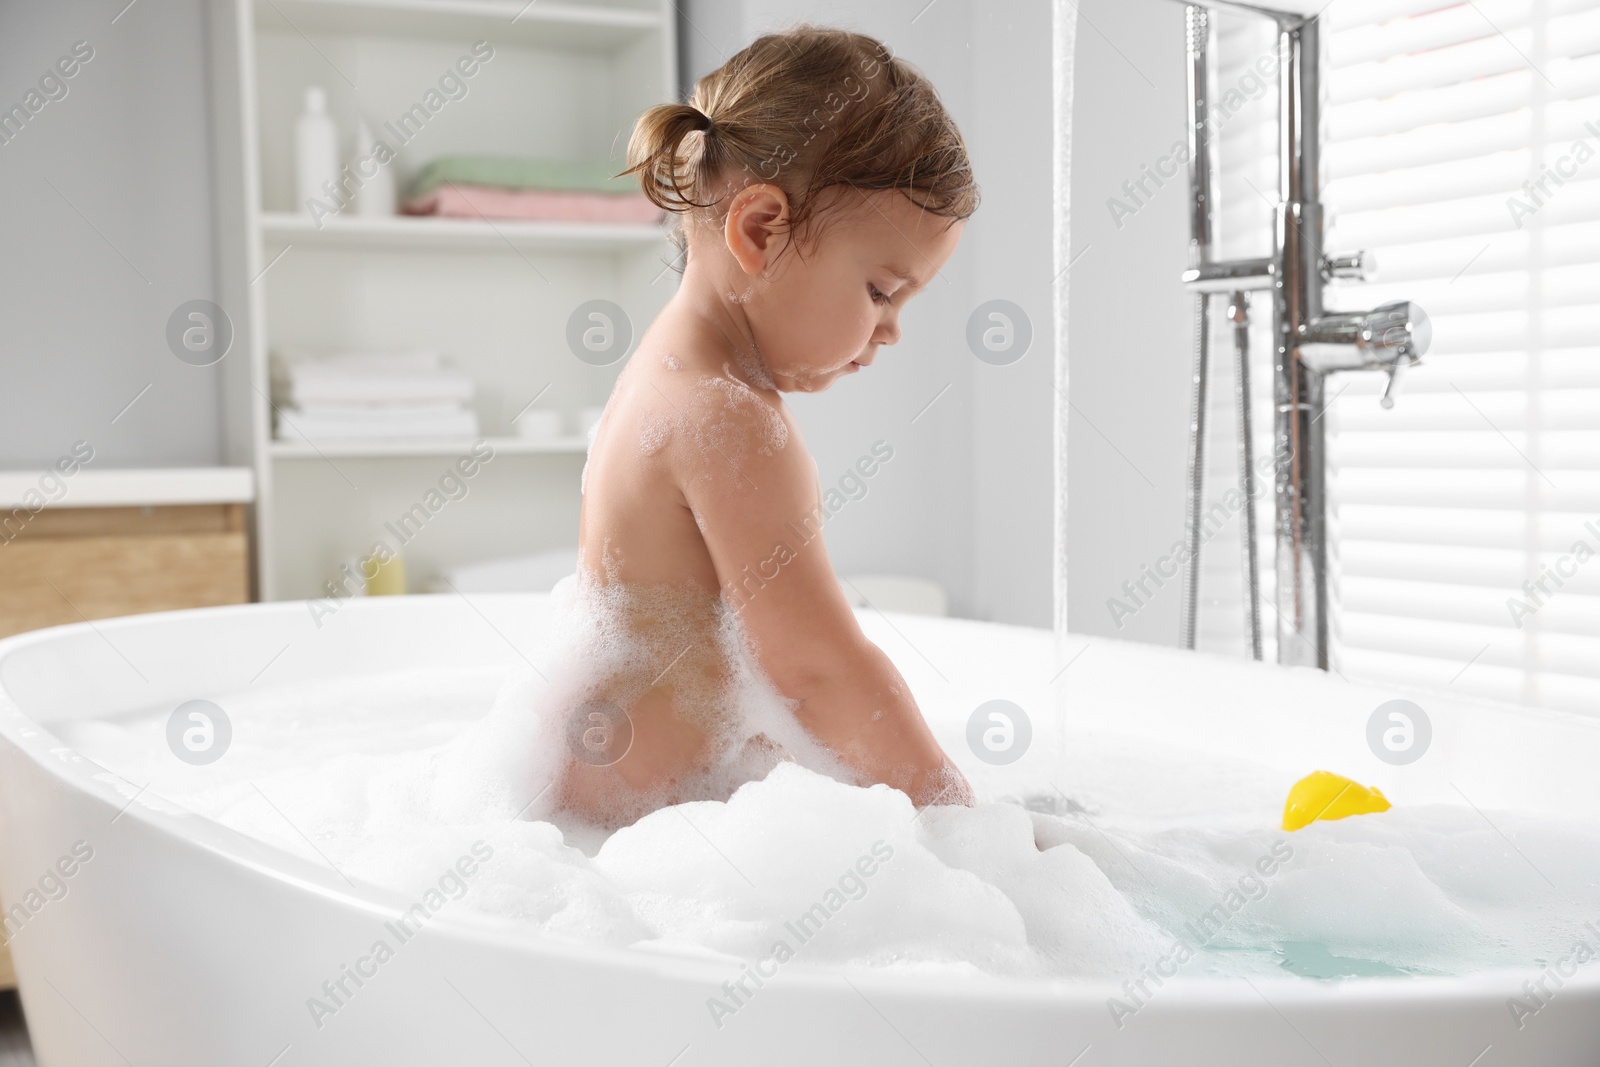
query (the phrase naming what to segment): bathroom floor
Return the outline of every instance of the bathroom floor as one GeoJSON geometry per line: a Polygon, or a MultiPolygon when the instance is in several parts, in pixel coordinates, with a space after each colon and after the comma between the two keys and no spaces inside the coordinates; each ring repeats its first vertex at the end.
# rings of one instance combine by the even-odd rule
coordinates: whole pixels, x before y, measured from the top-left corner
{"type": "Polygon", "coordinates": [[[19,1000],[14,991],[0,992],[0,1067],[36,1067],[24,1021],[19,1000]]]}

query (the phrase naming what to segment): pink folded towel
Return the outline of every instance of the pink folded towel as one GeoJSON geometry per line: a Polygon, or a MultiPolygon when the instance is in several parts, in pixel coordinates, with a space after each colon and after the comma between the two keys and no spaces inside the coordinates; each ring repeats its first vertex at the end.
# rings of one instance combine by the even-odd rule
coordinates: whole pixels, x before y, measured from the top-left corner
{"type": "Polygon", "coordinates": [[[446,217],[515,219],[519,220],[627,223],[649,223],[659,221],[663,211],[641,193],[617,194],[559,190],[515,189],[455,183],[441,186],[402,205],[402,212],[409,215],[430,215],[446,217]]]}

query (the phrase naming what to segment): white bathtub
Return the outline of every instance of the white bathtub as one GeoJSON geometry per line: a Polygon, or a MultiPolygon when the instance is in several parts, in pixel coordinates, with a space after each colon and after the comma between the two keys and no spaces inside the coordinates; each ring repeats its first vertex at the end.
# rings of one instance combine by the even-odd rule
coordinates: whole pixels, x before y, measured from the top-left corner
{"type": "MultiPolygon", "coordinates": [[[[157,707],[243,689],[260,675],[273,682],[383,672],[427,662],[511,666],[542,630],[543,596],[398,597],[349,603],[318,630],[304,603],[283,603],[154,615],[39,631],[0,642],[0,897],[12,906],[80,841],[94,852],[11,942],[34,1045],[44,1067],[513,1064],[678,1065],[716,1064],[1289,1065],[1392,1067],[1591,1066],[1600,1060],[1600,964],[1583,968],[1519,1031],[1506,1004],[1528,975],[1497,972],[1463,979],[1174,983],[1120,1031],[1106,1008],[1112,985],[852,976],[792,964],[720,1030],[706,1008],[730,970],[711,960],[566,945],[464,909],[443,912],[319,1029],[305,1002],[341,965],[366,951],[387,918],[411,903],[392,893],[352,889],[334,872],[162,803],[61,745],[51,724],[157,707]]],[[[1396,803],[1437,801],[1600,815],[1600,725],[1593,721],[1423,698],[1434,719],[1435,751],[1405,769],[1378,763],[1363,742],[1367,715],[1393,692],[1299,671],[1095,639],[1055,684],[1072,707],[1074,692],[1117,692],[1119,711],[1073,725],[1215,753],[1239,753],[1299,771],[1336,765],[1382,786],[1396,803]],[[1199,713],[1173,694],[1238,693],[1227,711],[1199,713]]],[[[923,703],[968,708],[1004,696],[1045,718],[1058,659],[1050,633],[970,622],[864,615],[863,624],[900,666],[923,703]]],[[[937,722],[942,738],[959,737],[963,723],[937,722]]]]}

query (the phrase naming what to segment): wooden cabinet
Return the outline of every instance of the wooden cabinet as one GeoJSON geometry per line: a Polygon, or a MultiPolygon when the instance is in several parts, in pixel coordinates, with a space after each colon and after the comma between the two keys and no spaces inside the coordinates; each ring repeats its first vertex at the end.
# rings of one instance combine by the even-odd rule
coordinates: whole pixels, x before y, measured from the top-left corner
{"type": "Polygon", "coordinates": [[[164,610],[247,602],[250,598],[247,534],[243,504],[232,503],[166,506],[44,509],[0,543],[0,636],[53,625],[164,610]]]}

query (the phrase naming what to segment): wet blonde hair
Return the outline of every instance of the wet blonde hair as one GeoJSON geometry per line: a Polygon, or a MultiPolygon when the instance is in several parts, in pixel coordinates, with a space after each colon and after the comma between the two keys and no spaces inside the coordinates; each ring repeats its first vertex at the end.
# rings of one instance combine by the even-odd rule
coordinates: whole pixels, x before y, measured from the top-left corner
{"type": "Polygon", "coordinates": [[[783,189],[790,203],[789,229],[798,241],[819,235],[813,224],[823,191],[848,186],[861,191],[900,190],[930,213],[958,221],[974,214],[980,201],[965,142],[928,78],[872,37],[839,29],[804,24],[762,36],[698,82],[687,102],[653,106],[637,120],[628,145],[626,174],[637,174],[646,197],[678,217],[673,242],[686,253],[683,215],[704,208],[720,219],[722,201],[746,184],[771,183],[783,189]]]}

